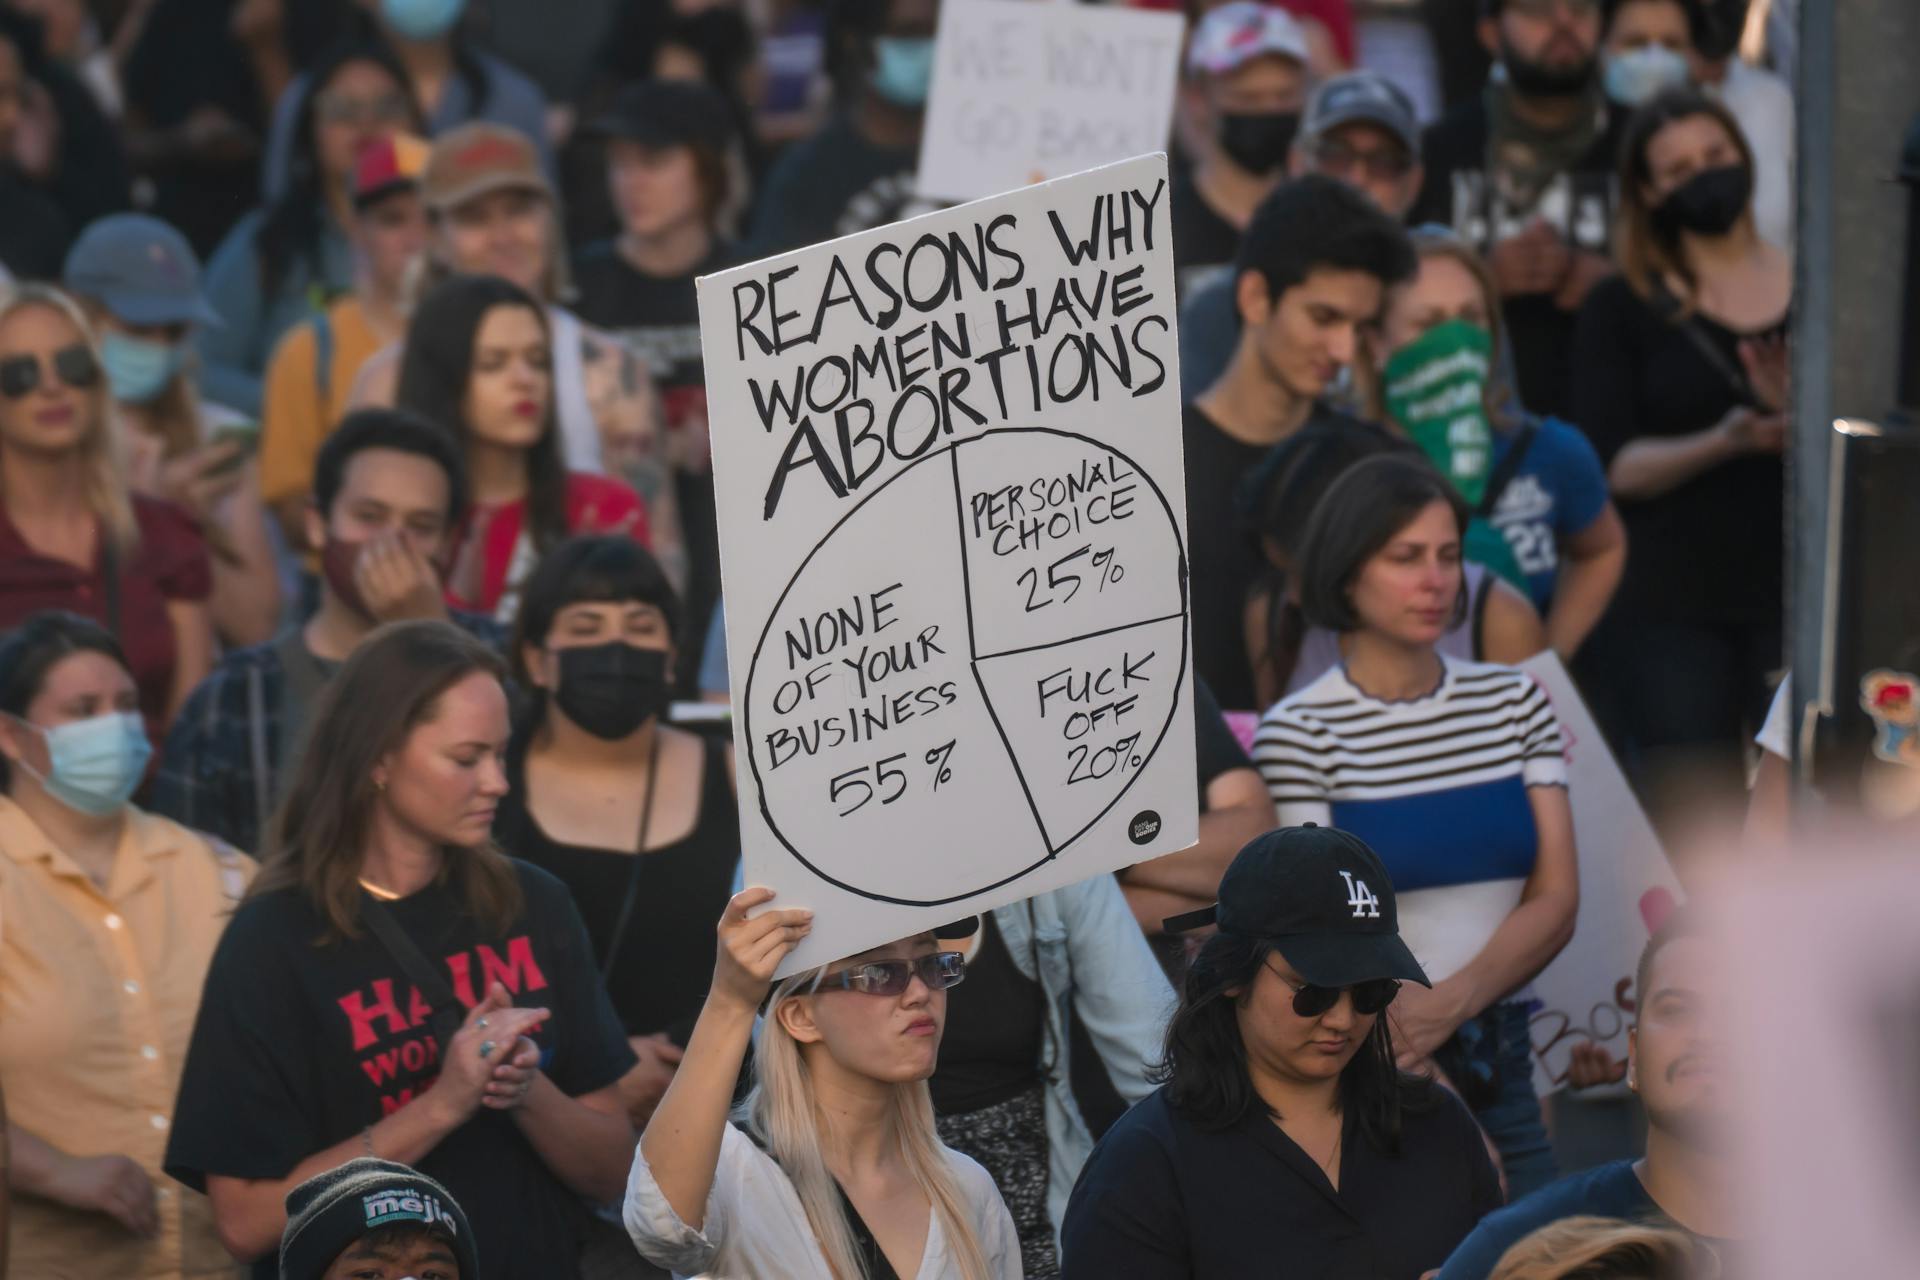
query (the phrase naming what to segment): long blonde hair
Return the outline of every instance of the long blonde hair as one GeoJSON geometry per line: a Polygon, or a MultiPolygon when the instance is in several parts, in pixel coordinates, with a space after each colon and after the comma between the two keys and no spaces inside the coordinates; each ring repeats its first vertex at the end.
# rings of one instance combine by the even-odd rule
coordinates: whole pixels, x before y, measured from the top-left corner
{"type": "MultiPolygon", "coordinates": [[[[78,446],[88,504],[100,525],[103,536],[124,559],[138,547],[138,529],[120,444],[111,426],[108,410],[108,393],[103,373],[95,387],[85,393],[89,426],[78,446]]],[[[97,338],[81,307],[66,293],[50,285],[31,283],[12,286],[0,295],[0,324],[27,307],[40,306],[56,311],[73,325],[99,368],[101,363],[97,338]]]]}
{"type": "MultiPolygon", "coordinates": [[[[783,1002],[815,991],[825,968],[792,976],[777,985],[767,1006],[755,1059],[754,1084],[734,1118],[764,1145],[792,1183],[824,1258],[836,1280],[867,1280],[850,1226],[840,1204],[840,1193],[822,1155],[829,1118],[816,1103],[810,1072],[799,1046],[776,1014],[783,1002]]],[[[947,1151],[937,1135],[928,1086],[923,1080],[895,1084],[889,1123],[905,1164],[931,1204],[959,1274],[967,1280],[991,1280],[991,1273],[947,1151]]]]}

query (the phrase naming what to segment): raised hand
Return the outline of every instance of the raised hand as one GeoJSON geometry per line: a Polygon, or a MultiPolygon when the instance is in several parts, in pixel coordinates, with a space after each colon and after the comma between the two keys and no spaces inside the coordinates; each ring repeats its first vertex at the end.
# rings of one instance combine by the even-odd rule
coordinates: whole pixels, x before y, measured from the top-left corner
{"type": "Polygon", "coordinates": [[[746,912],[773,899],[774,891],[764,887],[749,887],[731,898],[718,924],[717,958],[710,999],[725,999],[750,1010],[757,1008],[769,989],[777,967],[810,931],[813,912],[805,909],[768,910],[750,919],[746,912]]]}

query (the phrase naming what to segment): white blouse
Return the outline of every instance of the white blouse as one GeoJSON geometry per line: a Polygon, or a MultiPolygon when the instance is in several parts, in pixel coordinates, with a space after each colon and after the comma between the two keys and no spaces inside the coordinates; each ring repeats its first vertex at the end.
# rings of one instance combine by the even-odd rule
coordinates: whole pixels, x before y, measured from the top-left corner
{"type": "MultiPolygon", "coordinates": [[[[684,1280],[833,1280],[792,1183],[774,1160],[732,1124],[726,1126],[701,1231],[681,1221],[657,1183],[642,1151],[637,1149],[623,1208],[624,1223],[640,1254],[684,1280]]],[[[1021,1254],[1013,1221],[989,1173],[967,1156],[946,1148],[966,1210],[974,1223],[991,1275],[998,1280],[1022,1280],[1021,1254]]],[[[912,1280],[960,1280],[961,1274],[942,1231],[939,1215],[932,1215],[921,1264],[912,1280]]]]}

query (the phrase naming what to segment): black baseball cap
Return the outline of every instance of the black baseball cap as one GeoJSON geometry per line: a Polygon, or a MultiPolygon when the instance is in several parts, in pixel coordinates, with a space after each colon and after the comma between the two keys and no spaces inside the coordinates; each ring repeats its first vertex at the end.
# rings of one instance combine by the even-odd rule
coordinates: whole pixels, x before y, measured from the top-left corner
{"type": "Polygon", "coordinates": [[[1320,84],[1311,95],[1299,129],[1303,138],[1314,139],[1338,127],[1356,122],[1371,124],[1385,131],[1417,158],[1420,149],[1417,116],[1409,96],[1397,85],[1377,72],[1362,69],[1337,75],[1320,84]]]}
{"type": "Polygon", "coordinates": [[[584,133],[591,137],[626,140],[650,147],[705,144],[720,150],[726,148],[731,135],[729,105],[716,91],[704,85],[688,81],[652,80],[630,84],[616,93],[607,112],[590,123],[584,133]]]}
{"type": "Polygon", "coordinates": [[[1398,932],[1394,890],[1382,861],[1366,843],[1349,832],[1310,823],[1266,832],[1243,847],[1222,878],[1216,905],[1164,920],[1166,932],[1180,932],[1213,923],[1225,934],[1273,943],[1293,970],[1312,985],[1338,988],[1378,979],[1396,979],[1432,985],[1398,932]]]}

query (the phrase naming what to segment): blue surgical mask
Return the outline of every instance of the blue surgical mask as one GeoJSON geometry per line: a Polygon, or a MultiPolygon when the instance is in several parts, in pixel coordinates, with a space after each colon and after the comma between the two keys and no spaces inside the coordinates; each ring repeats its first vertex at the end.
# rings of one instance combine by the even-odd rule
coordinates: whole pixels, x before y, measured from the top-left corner
{"type": "Polygon", "coordinates": [[[120,403],[140,405],[151,403],[163,393],[182,368],[185,357],[185,346],[132,337],[118,332],[110,332],[101,337],[101,360],[113,398],[120,403]]]}
{"type": "Polygon", "coordinates": [[[1643,105],[1667,89],[1687,86],[1691,79],[1691,69],[1685,55],[1663,45],[1650,44],[1607,56],[1605,67],[1605,90],[1610,99],[1624,107],[1635,108],[1643,105]]]}
{"type": "Polygon", "coordinates": [[[141,717],[136,713],[114,712],[48,728],[33,726],[46,740],[50,761],[50,772],[44,776],[19,762],[54,798],[81,813],[101,818],[124,806],[142,780],[152,752],[141,717]]]}
{"type": "Polygon", "coordinates": [[[467,0],[380,0],[381,17],[399,36],[414,40],[430,40],[446,34],[462,16],[467,0]]]}
{"type": "Polygon", "coordinates": [[[934,65],[935,41],[927,37],[897,37],[882,36],[874,39],[876,62],[871,85],[877,93],[898,106],[916,109],[924,106],[928,98],[934,65]]]}

